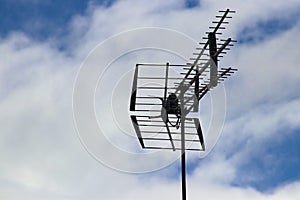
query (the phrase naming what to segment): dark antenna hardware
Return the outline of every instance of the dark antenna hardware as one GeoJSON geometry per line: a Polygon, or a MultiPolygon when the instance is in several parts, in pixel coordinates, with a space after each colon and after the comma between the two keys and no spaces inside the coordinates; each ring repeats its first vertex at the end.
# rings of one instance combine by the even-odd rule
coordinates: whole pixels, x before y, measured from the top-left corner
{"type": "Polygon", "coordinates": [[[207,36],[202,38],[207,42],[200,43],[201,47],[196,49],[197,51],[190,59],[193,63],[179,64],[172,64],[168,63],[164,64],[138,63],[135,68],[130,103],[131,118],[132,123],[142,148],[147,149],[169,149],[174,151],[181,150],[182,192],[182,200],[186,200],[186,160],[185,153],[187,150],[198,151],[205,151],[205,142],[199,118],[188,116],[192,112],[198,112],[199,106],[199,102],[205,95],[209,91],[215,87],[222,81],[231,76],[237,69],[231,67],[218,69],[219,59],[223,57],[236,41],[230,38],[224,39],[217,37],[222,35],[221,30],[225,29],[225,25],[229,23],[227,20],[233,17],[229,15],[235,13],[235,11],[228,9],[219,11],[220,15],[215,16],[217,20],[212,22],[214,26],[209,27],[210,31],[206,32],[207,36]],[[179,78],[173,74],[180,74],[179,78]],[[147,76],[151,73],[152,76],[147,76]]]}

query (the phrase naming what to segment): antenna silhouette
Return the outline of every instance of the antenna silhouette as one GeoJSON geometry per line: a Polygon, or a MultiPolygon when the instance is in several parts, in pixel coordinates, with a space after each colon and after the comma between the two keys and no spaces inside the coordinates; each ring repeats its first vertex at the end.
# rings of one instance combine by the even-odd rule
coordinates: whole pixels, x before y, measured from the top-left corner
{"type": "Polygon", "coordinates": [[[198,112],[199,106],[199,102],[205,95],[222,81],[231,76],[238,69],[230,68],[219,68],[219,61],[233,45],[236,41],[230,38],[224,39],[219,38],[222,34],[221,30],[225,30],[225,25],[229,23],[227,20],[233,17],[229,15],[236,12],[232,10],[228,9],[219,11],[219,15],[215,16],[217,20],[212,22],[214,26],[209,27],[210,31],[206,32],[207,36],[202,38],[206,41],[200,44],[201,48],[196,48],[197,52],[193,53],[192,62],[184,64],[173,64],[167,63],[163,64],[145,63],[138,63],[135,67],[130,103],[131,118],[132,123],[142,148],[147,149],[169,149],[174,151],[181,150],[182,194],[182,200],[186,200],[186,159],[185,154],[187,150],[198,151],[205,151],[205,141],[202,130],[200,120],[196,117],[188,116],[192,112],[198,112]],[[154,74],[154,70],[157,72],[155,76],[147,76],[148,73],[154,74]],[[180,77],[176,77],[173,72],[180,73],[180,77]]]}

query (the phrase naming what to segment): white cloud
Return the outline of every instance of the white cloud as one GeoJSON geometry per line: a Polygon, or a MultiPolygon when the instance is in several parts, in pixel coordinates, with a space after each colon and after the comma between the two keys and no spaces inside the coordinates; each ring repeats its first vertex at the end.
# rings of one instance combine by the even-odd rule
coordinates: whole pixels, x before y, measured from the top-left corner
{"type": "MultiPolygon", "coordinates": [[[[227,28],[234,36],[248,23],[286,15],[291,8],[299,6],[299,1],[242,1],[202,1],[201,7],[191,10],[183,9],[183,2],[170,1],[120,1],[108,8],[91,6],[85,16],[75,16],[70,26],[72,31],[67,39],[70,51],[66,53],[53,48],[51,41],[40,43],[28,38],[21,33],[12,34],[7,38],[2,38],[0,42],[1,63],[0,68],[0,121],[1,125],[0,138],[0,199],[133,199],[137,198],[150,199],[180,199],[180,181],[148,175],[134,175],[124,174],[105,168],[89,156],[83,148],[78,139],[73,125],[71,101],[73,83],[81,62],[93,47],[110,36],[131,28],[154,26],[179,30],[198,40],[206,30],[217,9],[230,7],[238,10],[232,25],[227,28]]],[[[236,65],[241,71],[231,79],[227,89],[228,99],[232,104],[228,106],[230,120],[225,127],[225,134],[229,135],[227,141],[221,140],[225,146],[235,145],[237,135],[242,138],[250,135],[252,141],[250,145],[253,147],[264,138],[270,137],[279,129],[299,127],[299,104],[297,90],[299,79],[298,62],[299,24],[292,29],[260,44],[239,46],[223,62],[236,65]],[[244,135],[239,135],[241,129],[244,135]]],[[[230,185],[231,180],[235,178],[237,165],[249,153],[249,149],[240,149],[234,159],[228,160],[222,156],[223,147],[218,152],[214,152],[214,157],[208,160],[201,160],[204,164],[198,166],[193,174],[188,177],[189,199],[203,198],[216,199],[230,199],[234,198],[242,200],[255,199],[288,199],[295,200],[299,198],[300,184],[296,182],[277,188],[273,194],[264,194],[249,188],[238,188],[230,185]]],[[[146,165],[122,158],[123,163],[146,165]]]]}

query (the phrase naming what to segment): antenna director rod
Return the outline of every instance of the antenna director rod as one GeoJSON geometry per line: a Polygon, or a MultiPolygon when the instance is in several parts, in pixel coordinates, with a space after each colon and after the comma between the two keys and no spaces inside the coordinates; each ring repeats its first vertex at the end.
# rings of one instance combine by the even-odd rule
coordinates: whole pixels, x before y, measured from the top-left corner
{"type": "MultiPolygon", "coordinates": [[[[210,60],[203,65],[199,71],[192,79],[189,83],[189,86],[185,89],[188,90],[189,88],[199,77],[207,68],[210,64],[210,60]]],[[[180,83],[178,87],[176,88],[175,93],[177,93],[182,87],[184,82],[187,78],[187,77],[190,73],[194,67],[196,62],[198,62],[197,58],[194,63],[191,67],[190,69],[186,75],[180,83]]],[[[214,57],[217,57],[227,46],[232,40],[231,38],[228,38],[223,44],[217,51],[214,55],[214,57]]],[[[206,44],[208,45],[208,41],[206,44]]],[[[205,49],[204,47],[203,49],[205,49]]]]}
{"type": "MultiPolygon", "coordinates": [[[[199,102],[200,100],[209,90],[209,84],[207,85],[197,92],[195,95],[199,95],[198,100],[199,102]],[[198,94],[202,93],[201,94],[201,95],[198,94]]],[[[229,68],[222,72],[217,78],[217,80],[218,80],[228,73],[231,70],[235,70],[230,67],[229,68]]],[[[191,106],[187,109],[187,112],[190,112],[193,108],[194,106],[193,105],[191,106]]],[[[183,103],[187,104],[185,103],[187,103],[195,97],[191,97],[183,103]]]]}
{"type": "MultiPolygon", "coordinates": [[[[180,83],[179,86],[183,86],[182,85],[186,80],[194,68],[197,64],[200,59],[200,58],[203,54],[207,47],[209,43],[208,41],[207,41],[201,51],[198,55],[194,62],[191,66],[190,68],[183,79],[180,83]]],[[[180,87],[178,87],[175,91],[176,94],[179,91],[180,87]]]]}
{"type": "Polygon", "coordinates": [[[214,30],[213,33],[216,33],[219,28],[225,19],[227,15],[230,11],[228,8],[225,12],[217,25],[214,30]]]}
{"type": "MultiPolygon", "coordinates": [[[[211,61],[206,62],[205,64],[194,77],[189,83],[190,86],[194,83],[197,78],[199,78],[199,77],[206,69],[209,66],[210,62],[211,61]]],[[[228,38],[224,43],[218,50],[214,55],[214,57],[217,57],[226,47],[231,41],[231,38],[228,38]]]]}
{"type": "Polygon", "coordinates": [[[197,64],[201,56],[202,56],[208,45],[209,44],[208,41],[207,41],[199,54],[192,65],[189,70],[185,76],[183,82],[187,77],[188,79],[188,77],[192,71],[193,69],[197,64]]]}
{"type": "MultiPolygon", "coordinates": [[[[186,80],[194,68],[197,64],[207,47],[209,43],[209,41],[207,41],[204,45],[204,46],[199,54],[192,65],[191,66],[189,70],[182,81],[181,84],[186,80]]],[[[230,11],[230,9],[227,9],[224,13],[220,20],[216,26],[213,32],[214,33],[216,33],[226,18],[227,16],[230,11]]],[[[179,89],[176,89],[175,93],[177,93],[179,89]]]]}

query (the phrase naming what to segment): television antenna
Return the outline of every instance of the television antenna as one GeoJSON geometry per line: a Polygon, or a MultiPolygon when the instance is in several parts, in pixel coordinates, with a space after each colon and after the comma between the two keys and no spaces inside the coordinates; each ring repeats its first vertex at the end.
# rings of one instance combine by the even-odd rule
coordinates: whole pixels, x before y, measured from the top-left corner
{"type": "Polygon", "coordinates": [[[202,130],[200,120],[196,117],[190,114],[194,112],[198,112],[199,106],[199,101],[211,90],[216,87],[219,83],[232,75],[237,69],[230,67],[219,69],[219,61],[233,45],[236,41],[230,38],[222,39],[217,37],[223,34],[221,31],[225,29],[225,25],[230,23],[226,20],[232,18],[231,14],[236,12],[232,10],[228,9],[219,11],[220,15],[215,16],[217,20],[212,22],[214,26],[209,27],[210,31],[206,32],[207,36],[202,38],[206,41],[200,44],[201,48],[196,48],[197,52],[190,59],[193,63],[179,64],[173,64],[167,63],[163,64],[149,63],[136,63],[133,81],[130,102],[131,120],[140,144],[143,149],[167,149],[175,151],[180,150],[181,154],[182,195],[182,200],[186,200],[186,151],[205,151],[205,140],[202,130]],[[181,77],[175,77],[174,72],[179,73],[181,77]],[[156,75],[153,75],[153,69],[157,70],[156,75]],[[151,76],[146,74],[151,72],[151,76]]]}

